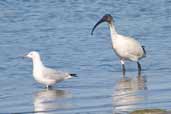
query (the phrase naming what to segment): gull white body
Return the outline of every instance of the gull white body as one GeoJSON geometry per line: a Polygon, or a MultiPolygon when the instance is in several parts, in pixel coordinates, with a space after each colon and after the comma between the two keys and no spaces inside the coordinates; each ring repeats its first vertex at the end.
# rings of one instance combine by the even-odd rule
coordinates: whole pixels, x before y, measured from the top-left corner
{"type": "Polygon", "coordinates": [[[42,84],[46,85],[47,89],[48,87],[49,86],[55,84],[62,81],[73,77],[74,76],[76,75],[74,74],[70,74],[65,72],[54,70],[56,69],[47,68],[49,67],[44,66],[41,60],[39,53],[35,51],[33,51],[31,52],[24,57],[31,58],[33,62],[33,76],[36,81],[42,84]]]}

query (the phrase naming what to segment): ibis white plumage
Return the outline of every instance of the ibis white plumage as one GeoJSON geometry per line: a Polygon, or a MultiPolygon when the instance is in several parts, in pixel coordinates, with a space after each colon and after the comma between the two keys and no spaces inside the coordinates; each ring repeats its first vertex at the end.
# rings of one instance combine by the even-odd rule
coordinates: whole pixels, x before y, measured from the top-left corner
{"type": "Polygon", "coordinates": [[[92,36],[95,29],[99,24],[103,22],[107,22],[109,26],[111,35],[113,49],[116,54],[120,59],[120,61],[122,65],[122,69],[124,76],[125,74],[125,70],[126,72],[125,66],[125,64],[124,66],[126,60],[134,61],[137,62],[138,69],[138,73],[142,72],[141,71],[141,65],[139,61],[141,58],[145,57],[146,53],[144,47],[145,46],[143,46],[136,40],[130,37],[124,36],[120,34],[119,35],[115,29],[113,18],[110,14],[107,14],[103,16],[94,26],[91,32],[91,34],[92,36]]]}

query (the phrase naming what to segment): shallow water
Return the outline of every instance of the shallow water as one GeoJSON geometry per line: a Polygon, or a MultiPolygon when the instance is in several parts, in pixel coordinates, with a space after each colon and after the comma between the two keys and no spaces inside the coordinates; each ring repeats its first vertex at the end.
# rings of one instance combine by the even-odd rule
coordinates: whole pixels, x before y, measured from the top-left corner
{"type": "Polygon", "coordinates": [[[0,53],[0,82],[0,113],[32,113],[36,112],[40,114],[88,114],[114,114],[118,113],[125,114],[137,109],[154,108],[158,108],[167,110],[171,109],[171,75],[171,69],[170,65],[171,61],[171,53],[170,49],[171,35],[171,1],[167,0],[150,0],[146,1],[142,0],[123,1],[117,0],[95,0],[97,1],[87,0],[82,1],[74,0],[0,0],[0,53]],[[133,37],[140,41],[146,48],[147,53],[147,57],[141,60],[143,70],[141,76],[137,75],[136,63],[126,62],[127,73],[126,71],[126,78],[122,78],[121,67],[118,59],[111,49],[111,43],[109,31],[106,24],[100,25],[96,30],[93,36],[89,35],[93,25],[106,13],[110,13],[114,18],[117,31],[122,34],[133,37]],[[37,50],[41,53],[44,63],[48,66],[79,74],[79,78],[74,78],[58,84],[51,90],[45,90],[43,86],[35,82],[32,76],[32,64],[30,60],[21,59],[19,56],[27,53],[32,50],[37,50]]]}

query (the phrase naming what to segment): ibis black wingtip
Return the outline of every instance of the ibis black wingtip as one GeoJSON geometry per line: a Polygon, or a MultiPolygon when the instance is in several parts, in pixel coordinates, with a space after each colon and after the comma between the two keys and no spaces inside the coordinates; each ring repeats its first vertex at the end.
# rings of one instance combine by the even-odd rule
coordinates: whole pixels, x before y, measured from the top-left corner
{"type": "Polygon", "coordinates": [[[145,46],[142,46],[143,51],[144,53],[144,57],[146,57],[146,53],[145,46]]]}

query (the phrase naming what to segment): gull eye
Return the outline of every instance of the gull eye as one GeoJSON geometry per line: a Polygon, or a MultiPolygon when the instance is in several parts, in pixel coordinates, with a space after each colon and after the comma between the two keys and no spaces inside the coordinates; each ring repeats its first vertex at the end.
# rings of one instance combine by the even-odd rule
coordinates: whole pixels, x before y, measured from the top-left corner
{"type": "Polygon", "coordinates": [[[30,57],[31,56],[34,54],[30,53],[30,57]]]}

